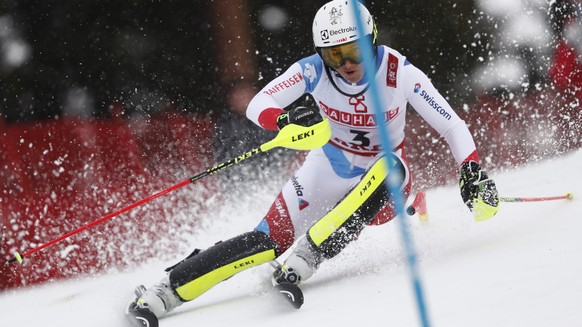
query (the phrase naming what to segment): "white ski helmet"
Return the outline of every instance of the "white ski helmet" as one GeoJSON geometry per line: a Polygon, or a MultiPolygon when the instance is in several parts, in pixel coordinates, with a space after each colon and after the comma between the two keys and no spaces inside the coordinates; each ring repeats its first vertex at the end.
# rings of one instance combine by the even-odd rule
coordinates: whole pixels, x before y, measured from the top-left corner
{"type": "MultiPolygon", "coordinates": [[[[355,0],[334,0],[327,3],[318,10],[314,18],[312,29],[313,33],[313,38],[316,49],[344,44],[357,40],[359,35],[357,30],[357,26],[355,16],[352,12],[352,5],[350,2],[355,0]]],[[[376,43],[377,30],[372,16],[365,6],[358,2],[359,11],[364,27],[363,35],[370,36],[373,44],[376,43]]]]}

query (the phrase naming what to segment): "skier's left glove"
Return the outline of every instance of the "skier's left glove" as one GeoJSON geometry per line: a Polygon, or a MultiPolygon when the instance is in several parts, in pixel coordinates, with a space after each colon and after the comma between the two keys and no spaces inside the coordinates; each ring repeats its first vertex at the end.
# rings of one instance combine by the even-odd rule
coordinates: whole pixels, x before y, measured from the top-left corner
{"type": "Polygon", "coordinates": [[[280,130],[289,124],[294,124],[308,127],[316,124],[324,120],[323,119],[318,109],[316,108],[310,108],[302,106],[299,106],[288,111],[282,113],[278,116],[277,121],[277,125],[280,130]]]}
{"type": "Polygon", "coordinates": [[[480,166],[477,162],[471,160],[463,164],[460,169],[461,176],[459,184],[461,192],[461,196],[464,202],[473,213],[476,221],[481,221],[486,220],[494,216],[497,212],[499,208],[499,198],[495,183],[492,179],[489,179],[487,174],[480,166]]]}

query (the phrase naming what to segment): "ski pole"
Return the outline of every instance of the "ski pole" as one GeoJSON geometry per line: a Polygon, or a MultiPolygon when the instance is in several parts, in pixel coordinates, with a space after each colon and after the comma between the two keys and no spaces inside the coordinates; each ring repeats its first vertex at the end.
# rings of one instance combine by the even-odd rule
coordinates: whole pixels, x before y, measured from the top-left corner
{"type": "Polygon", "coordinates": [[[192,177],[129,205],[117,211],[113,212],[77,229],[76,229],[48,242],[21,254],[16,251],[13,257],[4,264],[9,264],[16,261],[22,263],[23,259],[31,255],[81,232],[91,228],[152,200],[180,188],[192,183],[202,178],[215,173],[236,164],[277,147],[283,147],[298,150],[311,150],[322,146],[330,139],[331,135],[329,120],[325,119],[323,121],[311,126],[306,127],[293,124],[288,125],[281,129],[275,138],[255,148],[236,157],[216,165],[192,177]]]}
{"type": "MultiPolygon", "coordinates": [[[[564,195],[557,196],[539,197],[499,197],[500,202],[538,202],[560,200],[572,200],[575,196],[571,193],[567,193],[564,195]]],[[[423,214],[427,215],[426,204],[419,201],[416,199],[407,209],[407,213],[412,216],[421,209],[423,214]]],[[[418,197],[422,192],[416,195],[418,199],[418,197]]],[[[423,220],[421,216],[421,220],[426,221],[426,219],[423,220]]],[[[423,199],[425,194],[422,194],[423,199]]]]}
{"type": "Polygon", "coordinates": [[[562,200],[572,200],[574,197],[572,193],[567,193],[564,195],[559,196],[539,197],[500,197],[500,201],[503,202],[541,202],[545,201],[562,200]]]}
{"type": "Polygon", "coordinates": [[[425,192],[421,191],[417,193],[413,202],[406,210],[406,213],[411,216],[417,213],[419,214],[419,218],[421,222],[426,223],[428,220],[428,215],[426,203],[426,197],[425,192]]]}

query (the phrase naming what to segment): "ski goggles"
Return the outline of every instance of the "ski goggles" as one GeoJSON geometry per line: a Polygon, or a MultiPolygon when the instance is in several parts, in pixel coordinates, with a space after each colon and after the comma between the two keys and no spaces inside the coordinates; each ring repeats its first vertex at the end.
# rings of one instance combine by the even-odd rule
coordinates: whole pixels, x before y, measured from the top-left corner
{"type": "Polygon", "coordinates": [[[359,65],[362,61],[362,56],[356,40],[352,42],[332,47],[319,48],[320,54],[325,64],[333,68],[339,68],[343,66],[347,60],[359,65]]]}

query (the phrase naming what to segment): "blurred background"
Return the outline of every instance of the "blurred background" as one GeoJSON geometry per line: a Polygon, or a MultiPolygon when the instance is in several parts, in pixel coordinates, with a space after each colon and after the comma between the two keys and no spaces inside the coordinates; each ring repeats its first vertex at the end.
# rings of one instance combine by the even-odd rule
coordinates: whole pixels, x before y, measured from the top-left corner
{"type": "MultiPolygon", "coordinates": [[[[66,4],[61,1],[3,0],[0,4],[0,66],[2,115],[7,122],[55,119],[69,115],[88,117],[110,117],[113,109],[129,116],[137,114],[152,115],[171,107],[190,112],[217,113],[236,107],[231,98],[244,97],[239,84],[260,87],[299,58],[312,54],[311,24],[314,13],[323,2],[299,1],[289,4],[266,1],[84,1],[66,4]]],[[[447,1],[436,3],[429,1],[368,1],[367,5],[376,18],[379,29],[379,41],[400,51],[429,75],[455,107],[473,101],[476,95],[493,90],[522,91],[543,86],[550,81],[549,71],[566,22],[578,16],[568,0],[511,0],[447,1]]]]}
{"type": "MultiPolygon", "coordinates": [[[[313,53],[311,25],[314,14],[323,2],[299,1],[289,4],[265,1],[84,1],[73,3],[57,1],[4,1],[0,21],[2,33],[2,113],[7,122],[53,119],[69,115],[88,117],[110,117],[112,108],[119,104],[125,115],[152,115],[171,107],[190,112],[218,113],[236,106],[232,97],[244,97],[239,85],[260,87],[298,59],[313,53]]],[[[488,18],[472,1],[438,3],[420,1],[409,4],[404,1],[377,1],[368,3],[378,22],[380,41],[408,55],[411,61],[428,73],[456,104],[468,101],[474,92],[470,83],[473,72],[494,50],[491,32],[494,17],[488,18]]]]}
{"type": "MultiPolygon", "coordinates": [[[[0,207],[2,218],[2,259],[11,257],[14,251],[29,249],[203,170],[213,164],[244,152],[275,136],[256,127],[244,117],[245,107],[255,92],[297,60],[314,53],[311,34],[312,16],[325,1],[280,2],[259,0],[201,1],[192,0],[160,1],[92,0],[80,1],[32,0],[0,0],[0,207]]],[[[473,131],[484,165],[493,172],[565,153],[581,146],[582,118],[579,103],[582,98],[582,6],[579,0],[546,0],[403,1],[366,1],[379,27],[379,42],[399,51],[425,72],[473,131]]],[[[104,225],[88,236],[73,241],[64,242],[53,251],[61,256],[45,255],[19,272],[4,270],[0,289],[114,269],[180,250],[188,239],[170,237],[175,230],[192,231],[205,213],[229,202],[229,197],[252,194],[251,189],[272,187],[273,197],[302,155],[279,149],[249,165],[243,165],[207,179],[194,189],[177,191],[172,197],[143,207],[132,214],[133,223],[121,221],[104,225]]],[[[415,179],[415,190],[456,182],[458,173],[445,143],[410,109],[407,130],[407,150],[415,179]]],[[[308,97],[297,102],[310,103],[308,97]]]]}

